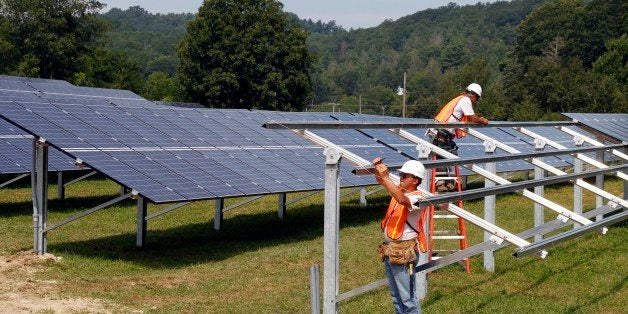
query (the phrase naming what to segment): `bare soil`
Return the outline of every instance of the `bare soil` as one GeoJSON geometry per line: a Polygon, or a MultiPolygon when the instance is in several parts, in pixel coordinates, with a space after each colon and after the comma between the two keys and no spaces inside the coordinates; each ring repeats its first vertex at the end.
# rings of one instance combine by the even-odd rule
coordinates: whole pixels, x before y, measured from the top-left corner
{"type": "Polygon", "coordinates": [[[39,256],[30,251],[23,251],[10,256],[0,255],[0,313],[7,313],[85,313],[103,313],[136,312],[102,300],[85,298],[68,298],[62,295],[57,288],[57,281],[45,281],[36,279],[36,273],[45,269],[47,263],[59,263],[63,260],[51,254],[39,256]]]}

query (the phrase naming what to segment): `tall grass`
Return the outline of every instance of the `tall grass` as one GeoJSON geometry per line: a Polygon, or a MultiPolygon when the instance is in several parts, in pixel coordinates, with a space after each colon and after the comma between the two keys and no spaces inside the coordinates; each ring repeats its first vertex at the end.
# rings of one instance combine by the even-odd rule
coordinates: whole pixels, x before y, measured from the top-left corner
{"type": "MultiPolygon", "coordinates": [[[[58,263],[49,263],[37,276],[40,280],[55,280],[62,296],[99,298],[136,310],[159,313],[173,312],[260,313],[309,313],[309,266],[322,263],[323,193],[289,206],[285,220],[277,219],[277,196],[268,196],[226,213],[222,231],[213,230],[214,205],[212,201],[194,203],[155,219],[149,221],[147,244],[143,250],[135,248],[135,203],[126,201],[52,231],[48,237],[48,252],[64,258],[58,263]]],[[[456,312],[589,312],[625,313],[628,306],[628,265],[627,248],[628,231],[625,224],[611,227],[607,235],[592,233],[551,248],[547,260],[530,257],[518,259],[511,256],[513,247],[496,252],[496,270],[493,274],[483,270],[481,256],[472,258],[472,273],[466,275],[458,265],[452,265],[429,274],[429,295],[422,303],[425,313],[456,312]]],[[[376,257],[375,247],[382,239],[379,221],[389,197],[381,193],[370,196],[367,208],[357,206],[357,194],[342,200],[340,222],[340,291],[344,292],[383,278],[383,267],[376,257]]],[[[32,248],[32,206],[30,202],[30,189],[26,186],[0,189],[0,251],[4,256],[32,248]]],[[[69,187],[64,201],[51,199],[49,219],[52,223],[116,197],[118,187],[106,179],[90,179],[69,187]]],[[[519,196],[511,194],[497,198],[497,224],[515,233],[532,227],[533,203],[519,196]]],[[[341,313],[391,313],[392,309],[387,290],[383,288],[343,302],[339,306],[341,313]]],[[[546,197],[571,209],[573,200],[571,186],[546,187],[546,197]]],[[[607,179],[605,189],[619,196],[623,182],[607,179]]],[[[482,242],[482,231],[468,224],[470,243],[482,242]]],[[[465,203],[469,211],[482,215],[483,201],[465,203]]],[[[585,208],[594,208],[594,196],[585,193],[585,208]]],[[[556,213],[546,210],[546,220],[555,219],[556,213]]],[[[150,205],[149,214],[165,206],[150,205]]],[[[238,201],[227,199],[227,206],[238,201]]],[[[54,198],[54,184],[49,195],[54,198]]]]}

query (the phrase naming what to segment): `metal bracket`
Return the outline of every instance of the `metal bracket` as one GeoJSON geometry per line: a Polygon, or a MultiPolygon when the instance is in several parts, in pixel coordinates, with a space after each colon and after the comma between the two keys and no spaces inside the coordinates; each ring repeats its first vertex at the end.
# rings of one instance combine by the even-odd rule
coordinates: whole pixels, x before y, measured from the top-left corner
{"type": "Polygon", "coordinates": [[[540,138],[535,138],[534,141],[535,146],[535,150],[542,150],[544,149],[546,145],[546,141],[544,139],[540,138]]]}
{"type": "Polygon", "coordinates": [[[428,158],[430,153],[431,153],[431,149],[429,146],[422,143],[418,143],[420,144],[417,144],[416,148],[418,152],[418,158],[421,159],[426,159],[428,158]]]}
{"type": "Polygon", "coordinates": [[[504,239],[503,238],[496,235],[491,235],[489,239],[491,241],[495,243],[496,244],[501,245],[504,241],[504,239]]]}
{"type": "Polygon", "coordinates": [[[47,141],[45,138],[41,137],[40,136],[37,140],[38,145],[43,146],[48,146],[47,141]]]}
{"type": "Polygon", "coordinates": [[[130,198],[135,200],[139,198],[139,192],[133,189],[132,189],[130,193],[130,198]]]}
{"type": "Polygon", "coordinates": [[[324,151],[326,158],[325,164],[328,165],[333,165],[338,164],[341,157],[341,155],[339,151],[334,147],[326,147],[324,151]]]}
{"type": "Polygon", "coordinates": [[[488,153],[494,153],[496,149],[496,145],[494,141],[490,140],[485,140],[484,142],[485,152],[488,153]]]}
{"type": "Polygon", "coordinates": [[[582,136],[578,135],[576,135],[575,137],[574,135],[574,140],[575,146],[582,146],[584,142],[584,138],[582,136]]]}
{"type": "Polygon", "coordinates": [[[85,166],[82,159],[78,158],[75,161],[74,165],[78,168],[81,169],[83,169],[85,166]]]}

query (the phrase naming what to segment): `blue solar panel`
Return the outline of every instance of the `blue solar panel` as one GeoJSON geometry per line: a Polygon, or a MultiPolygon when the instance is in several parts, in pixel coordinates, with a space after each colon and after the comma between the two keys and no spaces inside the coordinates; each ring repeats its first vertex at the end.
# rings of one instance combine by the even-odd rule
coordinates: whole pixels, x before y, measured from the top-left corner
{"type": "Polygon", "coordinates": [[[575,120],[582,124],[606,135],[607,136],[623,142],[628,142],[628,114],[624,113],[611,113],[607,114],[595,113],[562,113],[566,116],[573,120],[575,120]]]}
{"type": "Polygon", "coordinates": [[[89,87],[85,87],[70,85],[60,85],[55,83],[43,82],[40,81],[36,82],[29,82],[28,85],[40,92],[47,94],[54,94],[77,95],[112,98],[123,98],[142,99],[140,96],[130,91],[89,87]]]}

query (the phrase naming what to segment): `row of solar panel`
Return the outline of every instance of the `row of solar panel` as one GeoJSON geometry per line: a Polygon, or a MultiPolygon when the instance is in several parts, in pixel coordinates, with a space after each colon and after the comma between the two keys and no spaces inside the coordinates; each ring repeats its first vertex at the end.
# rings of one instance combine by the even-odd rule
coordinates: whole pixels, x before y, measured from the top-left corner
{"type": "MultiPolygon", "coordinates": [[[[319,189],[323,188],[322,167],[324,160],[322,150],[289,130],[267,130],[260,126],[269,120],[312,121],[346,120],[361,121],[402,121],[398,118],[340,113],[294,113],[262,111],[180,108],[161,106],[140,98],[134,99],[110,98],[36,92],[3,91],[0,95],[0,114],[33,134],[46,138],[51,144],[80,159],[122,184],[134,189],[154,202],[168,202],[244,195],[276,193],[319,189]]],[[[366,129],[362,130],[318,130],[316,133],[368,160],[378,156],[386,157],[389,163],[399,164],[416,156],[415,145],[386,130],[366,129]]],[[[485,134],[522,151],[532,151],[531,139],[518,133],[494,129],[481,129],[485,134]]],[[[485,155],[482,143],[469,137],[460,143],[462,157],[485,155]]],[[[348,186],[372,184],[373,178],[356,177],[348,173],[351,167],[343,167],[343,185],[348,186]]],[[[531,169],[531,165],[521,161],[498,163],[498,171],[511,171],[531,169]]],[[[551,128],[544,128],[545,135],[568,146],[573,146],[571,137],[551,128]]],[[[560,167],[569,165],[569,159],[548,158],[548,162],[560,167]]],[[[408,130],[422,138],[425,130],[408,130]]],[[[29,82],[51,86],[55,83],[29,82]]],[[[55,89],[51,91],[63,92],[69,89],[55,89]]]]}

